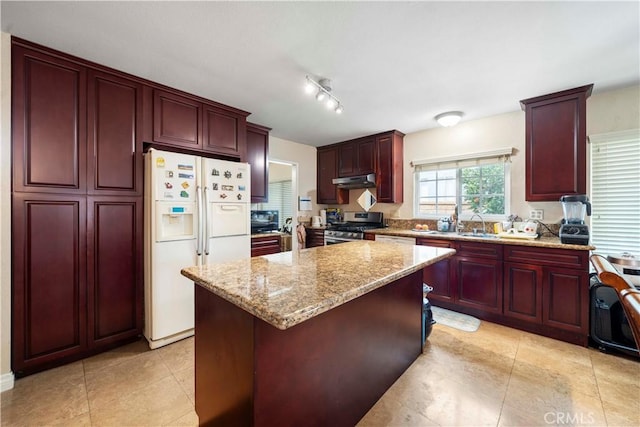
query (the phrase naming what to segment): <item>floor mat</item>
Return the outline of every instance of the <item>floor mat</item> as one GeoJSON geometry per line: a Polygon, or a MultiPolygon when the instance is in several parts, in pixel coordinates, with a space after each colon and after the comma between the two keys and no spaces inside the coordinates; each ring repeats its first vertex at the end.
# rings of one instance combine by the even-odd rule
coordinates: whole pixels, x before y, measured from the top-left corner
{"type": "Polygon", "coordinates": [[[474,332],[479,328],[480,320],[474,317],[438,307],[432,306],[432,314],[437,323],[468,332],[474,332]]]}

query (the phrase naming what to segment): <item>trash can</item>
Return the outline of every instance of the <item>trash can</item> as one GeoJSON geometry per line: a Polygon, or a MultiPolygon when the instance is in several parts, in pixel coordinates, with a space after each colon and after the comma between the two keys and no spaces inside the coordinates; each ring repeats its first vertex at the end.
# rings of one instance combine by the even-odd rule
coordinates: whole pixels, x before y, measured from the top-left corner
{"type": "Polygon", "coordinates": [[[434,289],[426,283],[423,283],[423,299],[422,322],[422,348],[424,348],[425,343],[432,331],[433,325],[437,322],[433,319],[433,315],[431,305],[426,295],[434,289]]]}

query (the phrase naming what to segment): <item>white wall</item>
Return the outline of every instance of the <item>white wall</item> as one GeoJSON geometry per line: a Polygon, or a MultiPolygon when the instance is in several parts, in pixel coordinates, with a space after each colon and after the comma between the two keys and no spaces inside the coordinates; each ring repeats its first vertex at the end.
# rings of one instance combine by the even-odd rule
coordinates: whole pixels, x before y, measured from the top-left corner
{"type": "Polygon", "coordinates": [[[3,32],[0,36],[0,91],[1,95],[0,106],[0,391],[13,387],[13,377],[10,364],[11,356],[11,216],[11,130],[10,126],[11,94],[10,73],[11,69],[10,40],[10,35],[3,32]]]}

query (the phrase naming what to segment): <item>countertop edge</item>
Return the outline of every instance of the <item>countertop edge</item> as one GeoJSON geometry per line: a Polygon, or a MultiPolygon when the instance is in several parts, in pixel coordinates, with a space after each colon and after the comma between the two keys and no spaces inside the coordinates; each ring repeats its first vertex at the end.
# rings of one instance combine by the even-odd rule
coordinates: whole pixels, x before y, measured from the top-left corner
{"type": "Polygon", "coordinates": [[[489,239],[480,237],[466,236],[462,236],[455,233],[430,234],[424,232],[395,228],[382,228],[378,229],[373,229],[365,230],[365,234],[382,235],[435,239],[439,240],[470,241],[493,244],[512,245],[555,248],[555,249],[582,250],[591,251],[597,248],[591,245],[580,245],[560,243],[559,238],[555,237],[542,237],[538,239],[521,239],[493,238],[489,239]]]}
{"type": "MultiPolygon", "coordinates": [[[[263,310],[228,292],[223,288],[214,285],[194,274],[187,268],[181,270],[181,274],[193,281],[196,285],[200,286],[240,308],[263,321],[281,330],[285,330],[332,309],[349,302],[376,289],[380,288],[403,277],[407,276],[427,266],[452,256],[457,252],[453,249],[438,248],[442,253],[408,267],[402,269],[362,286],[324,300],[317,304],[283,316],[276,313],[263,310]]],[[[314,250],[312,248],[303,250],[314,250]]]]}

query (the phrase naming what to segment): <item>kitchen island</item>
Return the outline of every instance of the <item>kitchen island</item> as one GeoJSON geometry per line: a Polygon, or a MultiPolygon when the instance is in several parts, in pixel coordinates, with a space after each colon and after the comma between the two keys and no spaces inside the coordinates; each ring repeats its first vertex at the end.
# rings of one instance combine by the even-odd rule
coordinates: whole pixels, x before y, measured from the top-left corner
{"type": "Polygon", "coordinates": [[[286,425],[354,425],[421,353],[422,301],[422,268],[454,255],[455,250],[423,246],[410,246],[367,241],[345,243],[271,255],[226,263],[184,268],[181,273],[195,282],[195,352],[196,411],[201,425],[253,425],[257,426],[286,425]]]}

